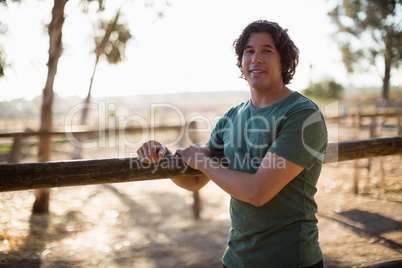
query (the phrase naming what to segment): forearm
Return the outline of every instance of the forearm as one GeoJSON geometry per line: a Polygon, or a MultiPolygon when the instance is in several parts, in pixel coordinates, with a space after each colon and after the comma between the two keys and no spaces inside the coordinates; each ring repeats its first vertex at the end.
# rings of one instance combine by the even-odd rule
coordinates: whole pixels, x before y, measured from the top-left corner
{"type": "MultiPolygon", "coordinates": [[[[260,167],[256,173],[250,173],[228,169],[208,158],[205,161],[205,165],[200,166],[200,170],[222,189],[233,197],[242,201],[250,203],[256,206],[260,206],[271,200],[275,195],[279,193],[282,188],[301,172],[303,168],[291,162],[287,161],[282,158],[287,163],[282,167],[262,168],[260,167]]],[[[267,166],[267,161],[279,161],[280,157],[270,153],[268,153],[261,166],[267,166]]]]}
{"type": "MultiPolygon", "coordinates": [[[[226,168],[220,163],[212,159],[212,154],[209,149],[198,145],[194,145],[182,150],[176,151],[190,167],[199,170],[218,185],[223,190],[235,198],[252,204],[256,206],[261,206],[269,201],[284,187],[304,169],[302,167],[272,153],[268,152],[263,159],[256,173],[250,173],[233,170],[226,168]],[[280,165],[276,165],[272,166],[271,163],[283,163],[280,165]]],[[[182,187],[188,189],[193,187],[188,187],[188,181],[182,187]]],[[[197,181],[193,184],[198,185],[197,181]]]]}
{"type": "Polygon", "coordinates": [[[242,201],[253,204],[257,203],[253,199],[257,194],[258,187],[252,182],[256,181],[254,180],[255,174],[232,170],[217,164],[210,159],[205,162],[206,164],[199,169],[211,180],[216,184],[223,190],[233,197],[242,201]]]}
{"type": "Polygon", "coordinates": [[[203,175],[200,175],[196,176],[192,176],[175,178],[171,178],[172,181],[178,186],[187,190],[192,191],[194,192],[199,190],[208,183],[209,179],[207,176],[203,175]]]}

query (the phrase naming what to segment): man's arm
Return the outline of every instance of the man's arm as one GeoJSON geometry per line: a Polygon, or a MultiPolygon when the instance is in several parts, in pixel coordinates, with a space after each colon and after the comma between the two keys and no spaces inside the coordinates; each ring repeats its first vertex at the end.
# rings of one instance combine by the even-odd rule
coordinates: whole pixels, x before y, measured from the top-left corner
{"type": "MultiPolygon", "coordinates": [[[[157,162],[164,158],[165,154],[172,154],[172,152],[163,144],[159,142],[154,140],[149,141],[144,143],[137,151],[138,156],[141,162],[148,164],[157,162]]],[[[180,187],[190,191],[197,191],[207,184],[209,180],[208,176],[202,175],[197,176],[193,176],[176,178],[170,178],[174,183],[180,187]]]]}
{"type": "Polygon", "coordinates": [[[175,178],[171,178],[171,179],[174,183],[180,187],[190,191],[194,192],[199,190],[209,182],[210,180],[207,176],[203,175],[198,175],[200,176],[194,176],[175,178]]]}
{"type": "Polygon", "coordinates": [[[208,178],[216,183],[222,189],[235,198],[247,202],[256,206],[261,206],[268,202],[277,194],[294,178],[304,169],[302,167],[283,158],[273,153],[267,152],[257,172],[253,174],[239,171],[231,170],[215,163],[209,155],[205,153],[205,148],[198,146],[191,146],[183,150],[176,151],[191,167],[199,170],[205,174],[208,178]],[[281,163],[281,165],[272,165],[272,163],[281,163]]]}

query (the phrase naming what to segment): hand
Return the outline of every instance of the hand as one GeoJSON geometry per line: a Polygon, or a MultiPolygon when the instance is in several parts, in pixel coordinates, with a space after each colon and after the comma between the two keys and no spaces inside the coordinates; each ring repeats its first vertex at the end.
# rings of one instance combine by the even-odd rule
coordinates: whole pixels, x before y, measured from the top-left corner
{"type": "Polygon", "coordinates": [[[154,163],[160,161],[167,154],[171,154],[170,150],[164,145],[163,144],[159,142],[154,140],[150,140],[150,141],[143,143],[143,144],[137,151],[138,156],[141,162],[147,164],[154,163]]]}
{"type": "Polygon", "coordinates": [[[205,167],[205,161],[212,156],[212,154],[208,147],[204,147],[197,144],[188,147],[184,149],[177,149],[176,154],[180,155],[182,158],[188,165],[194,169],[201,169],[204,165],[205,167]]]}

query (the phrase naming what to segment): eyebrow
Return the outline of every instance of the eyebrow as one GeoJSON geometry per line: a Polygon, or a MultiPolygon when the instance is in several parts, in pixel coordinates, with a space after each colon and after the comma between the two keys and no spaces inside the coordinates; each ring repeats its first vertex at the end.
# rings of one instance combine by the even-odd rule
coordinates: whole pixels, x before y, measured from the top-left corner
{"type": "MultiPolygon", "coordinates": [[[[273,49],[277,49],[275,47],[269,44],[266,44],[262,46],[265,47],[273,49]]],[[[254,47],[250,45],[246,45],[244,49],[245,50],[249,48],[250,48],[254,47]]]]}

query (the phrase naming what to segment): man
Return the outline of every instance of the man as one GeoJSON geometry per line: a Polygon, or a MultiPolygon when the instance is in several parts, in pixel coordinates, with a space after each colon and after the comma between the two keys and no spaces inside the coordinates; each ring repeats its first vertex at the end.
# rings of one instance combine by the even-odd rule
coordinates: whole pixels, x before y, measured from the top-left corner
{"type": "MultiPolygon", "coordinates": [[[[194,145],[176,152],[193,168],[200,170],[206,176],[172,179],[178,186],[193,191],[199,190],[210,180],[232,196],[230,205],[231,225],[227,247],[222,260],[225,267],[323,267],[322,256],[318,241],[318,232],[316,216],[317,206],[314,199],[317,181],[321,170],[323,155],[327,145],[327,131],[323,117],[316,104],[300,94],[291,90],[287,86],[293,77],[298,61],[298,50],[288,35],[277,23],[266,21],[257,21],[248,25],[234,43],[239,67],[245,80],[249,83],[251,96],[250,100],[230,109],[217,123],[206,146],[194,145]],[[229,162],[229,168],[215,164],[211,151],[223,151],[229,162]]],[[[139,148],[138,154],[144,163],[156,162],[172,152],[159,142],[149,141],[139,148]]]]}

